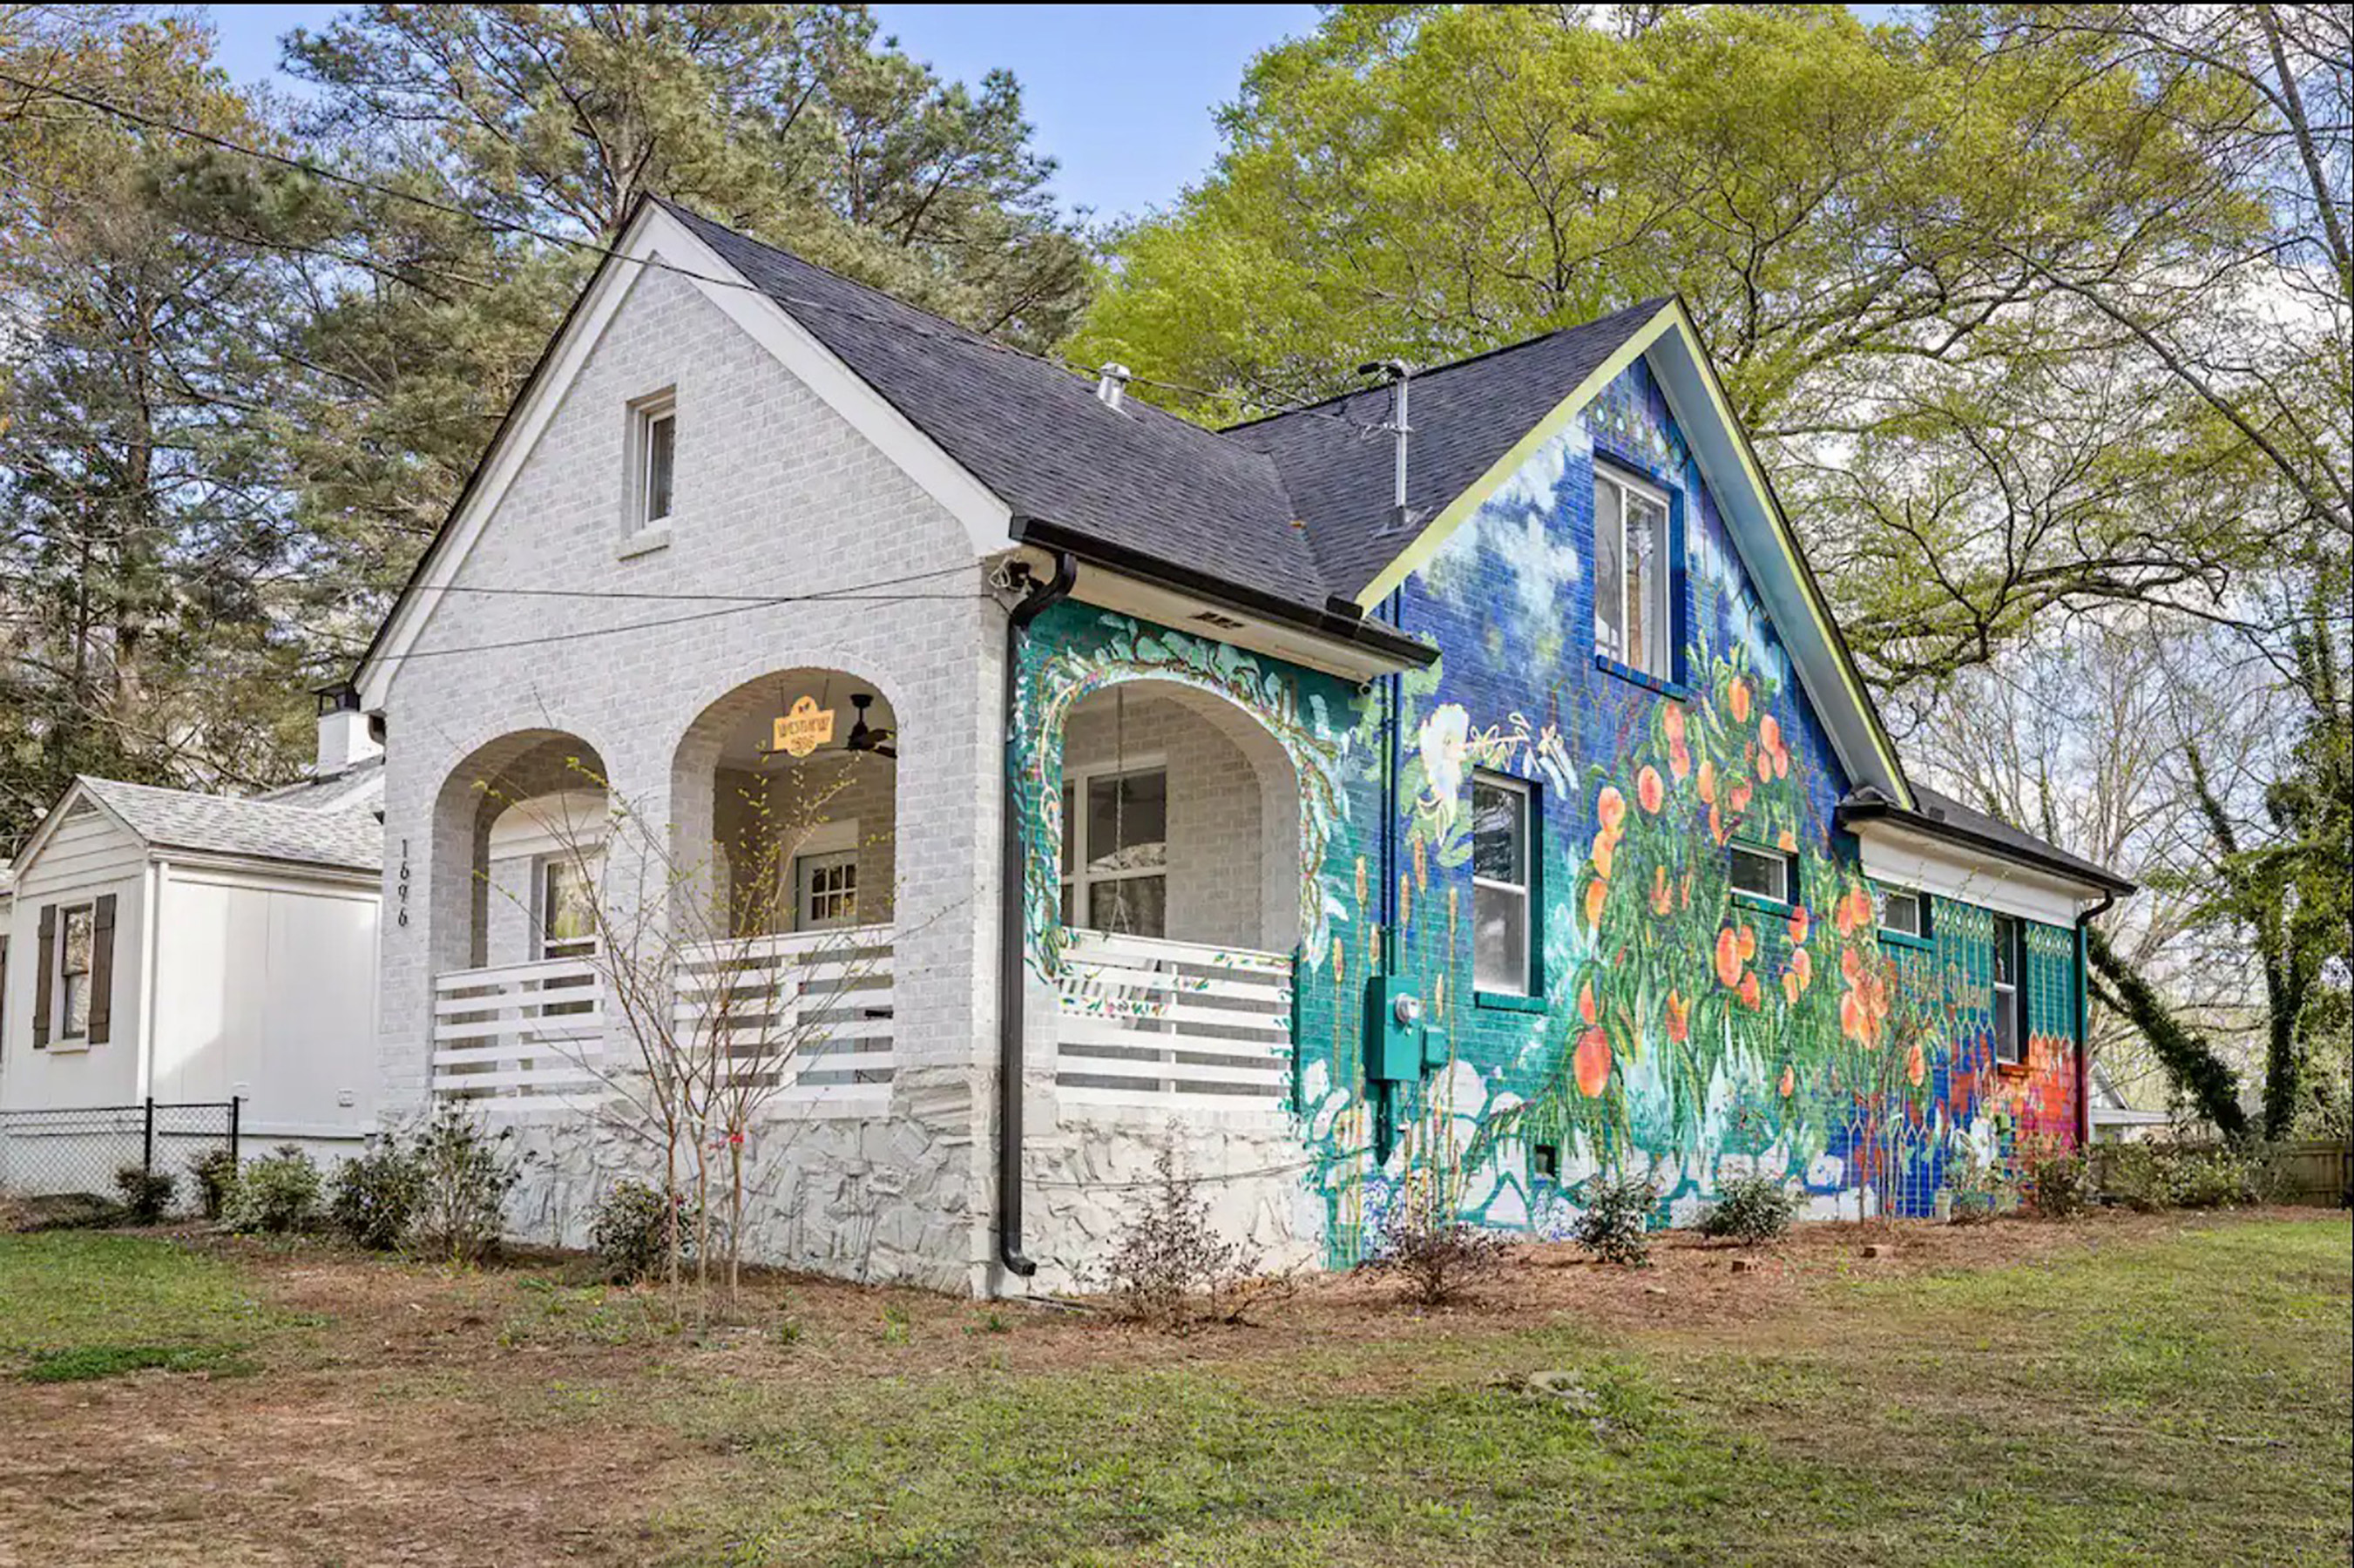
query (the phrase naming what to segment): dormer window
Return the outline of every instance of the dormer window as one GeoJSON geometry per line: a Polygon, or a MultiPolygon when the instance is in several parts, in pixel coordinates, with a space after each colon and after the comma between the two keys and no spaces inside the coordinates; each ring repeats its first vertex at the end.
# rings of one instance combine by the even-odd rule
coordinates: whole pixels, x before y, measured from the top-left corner
{"type": "Polygon", "coordinates": [[[1597,464],[1595,496],[1595,631],[1596,653],[1605,660],[1662,681],[1673,679],[1673,647],[1669,587],[1669,505],[1664,493],[1597,464]]]}
{"type": "Polygon", "coordinates": [[[666,527],[673,510],[677,421],[674,395],[665,393],[632,406],[632,483],[631,532],[642,532],[666,527]]]}

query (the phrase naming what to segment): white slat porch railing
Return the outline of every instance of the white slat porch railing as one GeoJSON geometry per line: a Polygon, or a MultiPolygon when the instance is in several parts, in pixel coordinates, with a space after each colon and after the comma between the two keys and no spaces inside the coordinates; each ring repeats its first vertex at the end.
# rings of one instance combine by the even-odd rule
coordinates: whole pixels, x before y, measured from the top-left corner
{"type": "Polygon", "coordinates": [[[602,987],[594,966],[586,959],[566,959],[445,973],[435,978],[430,1086],[435,1097],[470,1102],[492,1112],[592,1107],[601,1091],[600,1066],[604,1024],[602,987]]]}
{"type": "Polygon", "coordinates": [[[682,952],[678,965],[676,1027],[683,1041],[698,1029],[726,1028],[726,1048],[747,1076],[774,1088],[769,1103],[801,1115],[866,1116],[886,1111],[895,1068],[893,928],[886,925],[757,938],[695,947],[682,952]]]}
{"type": "Polygon", "coordinates": [[[1158,1115],[1182,1107],[1279,1111],[1290,1085],[1293,962],[1288,956],[1206,945],[1070,929],[1063,954],[1056,1084],[1064,1102],[1158,1115]]]}

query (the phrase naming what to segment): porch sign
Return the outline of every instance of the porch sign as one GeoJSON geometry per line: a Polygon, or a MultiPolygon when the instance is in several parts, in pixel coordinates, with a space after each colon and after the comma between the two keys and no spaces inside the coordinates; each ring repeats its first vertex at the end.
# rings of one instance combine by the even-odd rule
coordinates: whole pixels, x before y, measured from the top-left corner
{"type": "Polygon", "coordinates": [[[788,713],[774,721],[773,747],[796,758],[807,758],[820,746],[832,740],[835,713],[832,708],[819,709],[814,698],[803,694],[792,704],[788,713]]]}

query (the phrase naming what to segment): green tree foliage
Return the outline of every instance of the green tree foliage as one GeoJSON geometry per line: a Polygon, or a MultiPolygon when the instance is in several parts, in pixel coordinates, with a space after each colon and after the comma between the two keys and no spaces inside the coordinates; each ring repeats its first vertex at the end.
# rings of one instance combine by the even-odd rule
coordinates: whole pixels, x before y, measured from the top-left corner
{"type": "MultiPolygon", "coordinates": [[[[75,772],[236,784],[267,778],[280,764],[273,722],[301,693],[300,654],[287,633],[288,582],[306,567],[280,456],[266,433],[278,368],[255,349],[289,302],[273,267],[233,243],[174,220],[155,196],[185,150],[180,138],[20,96],[0,112],[5,219],[0,227],[0,842],[30,825],[75,772]]],[[[11,67],[98,82],[146,113],[252,139],[268,135],[246,105],[206,72],[202,37],[168,20],[81,30],[69,18],[0,56],[11,67]]]]}

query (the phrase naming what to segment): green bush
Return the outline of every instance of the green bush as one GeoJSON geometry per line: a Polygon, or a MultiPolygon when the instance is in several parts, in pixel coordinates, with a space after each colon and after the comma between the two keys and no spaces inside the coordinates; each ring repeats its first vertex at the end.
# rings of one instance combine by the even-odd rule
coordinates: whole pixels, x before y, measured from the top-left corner
{"type": "Polygon", "coordinates": [[[1458,1298],[1469,1285],[1494,1274],[1504,1265],[1506,1239],[1458,1218],[1431,1195],[1400,1201],[1384,1224],[1371,1266],[1403,1277],[1417,1300],[1426,1306],[1443,1305],[1458,1298]]]}
{"type": "Polygon", "coordinates": [[[2091,1172],[2086,1160],[2080,1154],[2053,1155],[2034,1162],[2031,1172],[2033,1209],[2044,1218],[2063,1219],[2081,1215],[2090,1208],[2093,1197],[2091,1172]]]}
{"type": "Polygon", "coordinates": [[[315,1218],[323,1185],[315,1163],[298,1146],[281,1145],[272,1155],[249,1163],[239,1173],[221,1216],[230,1229],[246,1234],[289,1234],[307,1229],[315,1218]]]}
{"type": "Polygon", "coordinates": [[[1798,1199],[1779,1183],[1766,1177],[1746,1177],[1719,1183],[1717,1201],[1702,1215],[1697,1227],[1702,1235],[1755,1245],[1785,1235],[1796,1217],[1798,1199]]]}
{"type": "Polygon", "coordinates": [[[444,1104],[416,1137],[409,1153],[417,1175],[417,1197],[410,1222],[410,1239],[422,1251],[445,1256],[452,1264],[472,1264],[494,1249],[502,1233],[504,1200],[522,1178],[518,1164],[508,1147],[512,1128],[492,1133],[455,1106],[444,1104]]]}
{"type": "Polygon", "coordinates": [[[2144,1143],[2119,1146],[2105,1156],[2105,1192],[2139,1213],[2154,1213],[2169,1207],[2216,1208],[2254,1202],[2260,1190],[2257,1162],[2248,1155],[2229,1147],[2209,1144],[2144,1143]]]}
{"type": "Polygon", "coordinates": [[[228,1148],[220,1148],[208,1152],[191,1164],[190,1173],[196,1184],[200,1212],[207,1221],[221,1220],[230,1194],[237,1184],[239,1171],[237,1157],[228,1148]]]}
{"type": "Polygon", "coordinates": [[[176,1187],[175,1178],[167,1173],[153,1172],[140,1166],[125,1165],[116,1171],[115,1183],[122,1197],[124,1217],[133,1224],[152,1224],[161,1220],[170,1208],[176,1187]]]}
{"type": "Polygon", "coordinates": [[[590,1245],[612,1281],[632,1283],[662,1277],[668,1268],[669,1228],[674,1224],[682,1261],[691,1254],[694,1230],[684,1198],[667,1199],[660,1190],[632,1179],[616,1181],[594,1208],[590,1225],[590,1245]]]}
{"type": "Polygon", "coordinates": [[[336,1232],[355,1245],[386,1252],[398,1248],[407,1237],[419,1201],[421,1182],[415,1158],[395,1136],[371,1136],[363,1152],[338,1166],[330,1183],[328,1219],[336,1232]]]}
{"type": "Polygon", "coordinates": [[[1645,1177],[1596,1175],[1585,1181],[1579,1192],[1585,1207],[1572,1233],[1574,1240],[1606,1263],[1631,1266],[1645,1266],[1649,1260],[1650,1221],[1659,1200],[1657,1188],[1645,1177]]]}

